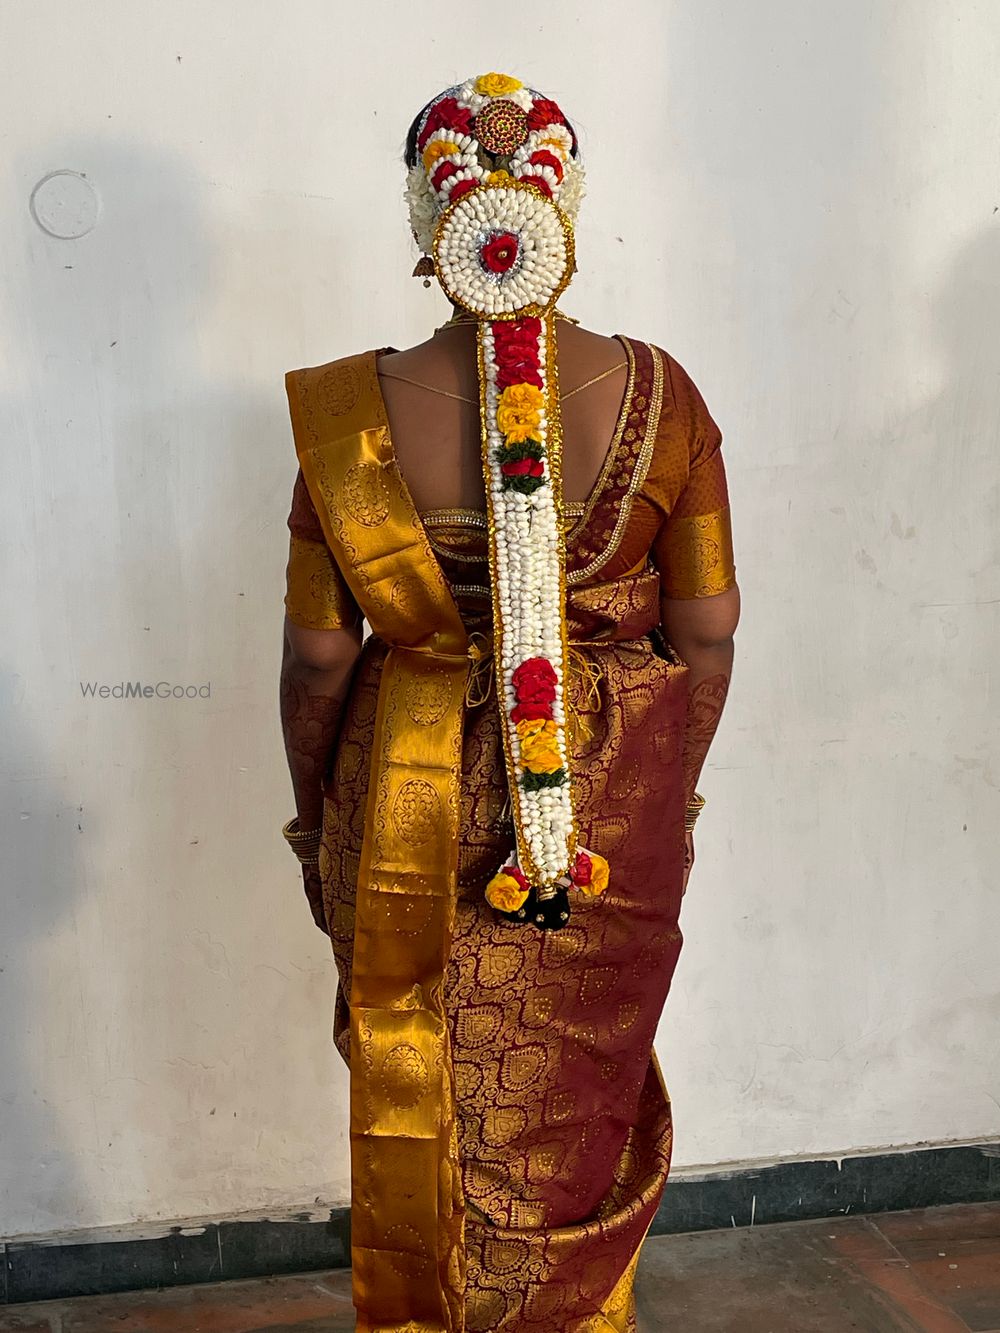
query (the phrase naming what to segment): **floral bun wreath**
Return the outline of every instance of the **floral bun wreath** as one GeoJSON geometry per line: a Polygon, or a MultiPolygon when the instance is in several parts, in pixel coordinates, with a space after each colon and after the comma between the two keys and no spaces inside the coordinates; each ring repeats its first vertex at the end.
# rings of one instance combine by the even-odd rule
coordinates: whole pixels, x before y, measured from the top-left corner
{"type": "Polygon", "coordinates": [[[507,921],[529,921],[544,929],[560,929],[569,918],[568,888],[573,885],[590,894],[602,893],[608,878],[607,861],[577,844],[565,695],[568,653],[565,607],[566,584],[561,463],[562,442],[554,311],[575,269],[573,221],[584,189],[575,134],[557,104],[508,75],[488,73],[445,90],[424,109],[411,132],[407,194],[412,228],[421,247],[433,254],[435,273],[449,299],[476,317],[482,453],[487,503],[494,634],[494,662],[516,845],[510,858],[490,880],[485,895],[507,921]]]}

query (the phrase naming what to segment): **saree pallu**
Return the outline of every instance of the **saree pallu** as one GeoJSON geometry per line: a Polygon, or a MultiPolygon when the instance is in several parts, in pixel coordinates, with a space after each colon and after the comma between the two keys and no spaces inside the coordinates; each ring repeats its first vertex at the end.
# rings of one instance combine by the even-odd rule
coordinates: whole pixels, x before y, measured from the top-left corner
{"type": "Polygon", "coordinates": [[[470,509],[416,514],[394,460],[375,368],[377,352],[288,376],[301,475],[286,602],[292,619],[332,628],[365,615],[372,627],[354,675],[326,785],[321,861],[325,907],[339,978],[333,1038],[352,1068],[352,1237],[359,1329],[460,1333],[627,1333],[635,1327],[632,1275],[668,1176],[672,1141],[671,1105],[651,1046],[682,942],[678,920],[684,860],[682,751],[687,669],[658,634],[660,595],[700,597],[732,583],[727,501],[716,427],[680,367],[654,346],[623,338],[630,377],[608,461],[589,499],[567,518],[568,619],[574,779],[580,840],[612,863],[611,885],[599,899],[572,889],[570,923],[558,933],[504,923],[484,901],[484,885],[513,844],[498,712],[483,663],[491,649],[485,520],[470,509]]]}

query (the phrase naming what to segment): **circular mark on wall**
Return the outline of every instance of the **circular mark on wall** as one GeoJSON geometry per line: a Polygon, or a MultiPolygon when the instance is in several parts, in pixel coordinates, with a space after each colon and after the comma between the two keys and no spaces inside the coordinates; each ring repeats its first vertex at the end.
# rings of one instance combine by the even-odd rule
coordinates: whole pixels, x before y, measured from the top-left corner
{"type": "Polygon", "coordinates": [[[61,170],[49,174],[36,184],[30,198],[30,211],[37,225],[50,236],[61,239],[77,239],[86,235],[96,226],[100,212],[100,199],[94,187],[82,174],[68,170],[61,170]]]}

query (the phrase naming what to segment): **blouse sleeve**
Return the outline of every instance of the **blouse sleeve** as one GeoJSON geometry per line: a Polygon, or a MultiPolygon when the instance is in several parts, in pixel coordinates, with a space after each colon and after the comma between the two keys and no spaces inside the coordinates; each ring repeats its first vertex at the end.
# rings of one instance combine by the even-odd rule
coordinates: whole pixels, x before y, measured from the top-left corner
{"type": "Polygon", "coordinates": [[[653,542],[653,559],[660,572],[663,597],[685,599],[715,596],[736,585],[728,491],[721,448],[722,436],[695,384],[675,360],[667,359],[678,422],[688,439],[688,476],[653,542]]]}
{"type": "Polygon", "coordinates": [[[301,471],[296,478],[288,521],[290,536],[286,581],[285,607],[289,620],[302,627],[312,629],[331,629],[354,628],[362,623],[362,613],[330,551],[301,471]]]}

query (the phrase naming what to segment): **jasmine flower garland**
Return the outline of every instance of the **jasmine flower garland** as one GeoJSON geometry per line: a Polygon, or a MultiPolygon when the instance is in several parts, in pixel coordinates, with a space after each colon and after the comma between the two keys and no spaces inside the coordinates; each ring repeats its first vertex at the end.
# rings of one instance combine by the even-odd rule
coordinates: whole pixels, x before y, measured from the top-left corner
{"type": "Polygon", "coordinates": [[[574,271],[573,221],[560,205],[563,198],[575,209],[582,193],[581,170],[573,160],[574,138],[558,106],[509,76],[491,73],[449,89],[428,107],[416,138],[421,162],[410,171],[408,190],[412,223],[421,245],[429,237],[440,285],[454,302],[476,315],[484,480],[486,485],[494,614],[494,660],[516,841],[513,858],[491,879],[486,896],[500,914],[559,929],[569,917],[567,890],[571,883],[595,895],[607,884],[607,862],[576,843],[565,694],[567,670],[565,550],[561,466],[561,432],[554,321],[554,306],[574,271]]]}

